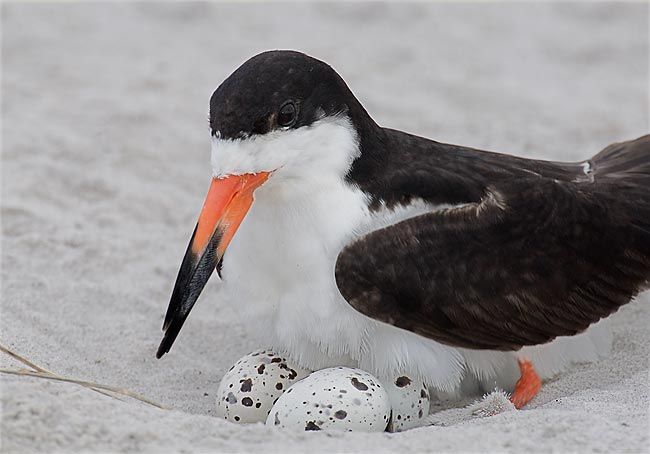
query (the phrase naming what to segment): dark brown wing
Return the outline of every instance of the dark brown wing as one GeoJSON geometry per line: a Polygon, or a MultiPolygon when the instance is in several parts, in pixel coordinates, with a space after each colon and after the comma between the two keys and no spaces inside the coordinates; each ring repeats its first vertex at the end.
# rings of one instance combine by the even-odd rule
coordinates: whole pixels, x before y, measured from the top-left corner
{"type": "Polygon", "coordinates": [[[337,259],[336,278],[341,294],[357,310],[370,317],[450,345],[478,349],[514,350],[524,346],[544,343],[558,336],[577,334],[628,302],[647,285],[650,274],[650,189],[618,179],[601,183],[581,183],[542,179],[508,181],[487,189],[482,201],[457,208],[424,214],[370,233],[344,248],[337,259]]]}

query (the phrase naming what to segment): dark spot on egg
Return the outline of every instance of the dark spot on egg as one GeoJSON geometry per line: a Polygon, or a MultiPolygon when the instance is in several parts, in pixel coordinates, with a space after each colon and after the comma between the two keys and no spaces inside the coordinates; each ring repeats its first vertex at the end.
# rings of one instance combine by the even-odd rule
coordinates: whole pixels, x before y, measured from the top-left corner
{"type": "Polygon", "coordinates": [[[305,431],[317,431],[322,429],[317,425],[316,425],[314,421],[308,421],[305,427],[305,431]]]}
{"type": "Polygon", "coordinates": [[[282,390],[283,388],[283,387],[282,383],[278,382],[277,384],[276,382],[275,388],[278,390],[282,390]]]}
{"type": "Polygon", "coordinates": [[[239,421],[240,419],[240,417],[238,416],[234,416],[235,421],[239,421]]]}
{"type": "Polygon", "coordinates": [[[253,405],[253,400],[249,397],[244,397],[241,402],[242,402],[242,405],[249,407],[253,405]]]}
{"type": "Polygon", "coordinates": [[[260,408],[261,407],[261,403],[259,402],[258,401],[255,405],[256,408],[260,408]]]}
{"type": "MultiPolygon", "coordinates": [[[[282,359],[278,357],[271,359],[271,363],[277,363],[282,362],[282,359]]],[[[272,356],[271,354],[270,356],[272,356]]]]}
{"type": "Polygon", "coordinates": [[[247,378],[247,379],[240,380],[241,386],[241,391],[244,392],[250,392],[252,388],[252,380],[251,378],[247,378]]]}
{"type": "Polygon", "coordinates": [[[258,370],[258,374],[263,374],[264,372],[265,366],[266,365],[262,364],[258,367],[257,372],[258,370]]]}
{"type": "Polygon", "coordinates": [[[279,425],[280,423],[280,421],[277,412],[274,416],[274,425],[279,425]]]}
{"type": "Polygon", "coordinates": [[[421,418],[422,418],[423,414],[423,410],[421,409],[419,409],[418,417],[421,418]]]}
{"type": "Polygon", "coordinates": [[[405,376],[401,376],[396,379],[395,383],[397,387],[404,387],[410,384],[411,383],[411,379],[405,376]]]}
{"type": "Polygon", "coordinates": [[[341,420],[345,418],[347,416],[347,412],[343,410],[339,410],[335,412],[334,415],[336,418],[341,420]]]}
{"type": "Polygon", "coordinates": [[[297,373],[294,369],[290,369],[290,372],[288,378],[291,380],[295,379],[297,375],[297,373]]]}
{"type": "Polygon", "coordinates": [[[368,386],[364,383],[359,381],[356,377],[353,377],[351,380],[352,385],[357,389],[361,391],[365,391],[368,390],[368,386]]]}
{"type": "Polygon", "coordinates": [[[423,398],[428,398],[428,396],[425,389],[422,389],[421,392],[420,397],[423,398]]]}
{"type": "Polygon", "coordinates": [[[229,404],[233,404],[237,403],[237,399],[233,393],[231,392],[229,392],[227,396],[226,400],[229,404]]]}

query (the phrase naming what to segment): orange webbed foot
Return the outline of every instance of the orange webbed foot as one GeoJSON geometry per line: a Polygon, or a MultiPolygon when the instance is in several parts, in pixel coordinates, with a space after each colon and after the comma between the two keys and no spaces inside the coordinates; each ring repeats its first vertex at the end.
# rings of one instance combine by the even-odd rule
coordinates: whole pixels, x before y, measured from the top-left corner
{"type": "Polygon", "coordinates": [[[521,375],[510,398],[510,400],[518,410],[520,409],[533,399],[537,394],[541,388],[541,380],[535,370],[531,361],[523,359],[519,359],[518,362],[521,375]]]}

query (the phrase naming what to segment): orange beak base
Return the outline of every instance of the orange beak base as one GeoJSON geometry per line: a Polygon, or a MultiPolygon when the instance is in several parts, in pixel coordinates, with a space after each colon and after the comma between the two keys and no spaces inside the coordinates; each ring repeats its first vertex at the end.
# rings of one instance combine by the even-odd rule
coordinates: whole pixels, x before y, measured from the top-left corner
{"type": "Polygon", "coordinates": [[[233,175],[222,178],[213,178],[198,221],[181,265],[172,294],[163,326],[165,334],[156,355],[158,359],[169,351],[181,328],[209,278],[222,259],[226,249],[251,206],[253,201],[253,192],[269,178],[268,171],[254,174],[233,175]]]}

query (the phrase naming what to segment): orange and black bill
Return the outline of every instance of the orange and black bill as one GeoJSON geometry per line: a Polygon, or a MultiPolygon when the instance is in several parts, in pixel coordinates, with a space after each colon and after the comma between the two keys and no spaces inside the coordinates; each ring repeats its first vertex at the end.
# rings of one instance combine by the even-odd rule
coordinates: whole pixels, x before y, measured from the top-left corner
{"type": "Polygon", "coordinates": [[[164,336],[156,355],[158,359],[169,351],[192,308],[208,280],[221,261],[226,249],[251,206],[253,201],[253,192],[268,179],[268,171],[254,174],[233,175],[222,178],[213,178],[198,221],[181,265],[171,297],[163,326],[164,336]]]}

